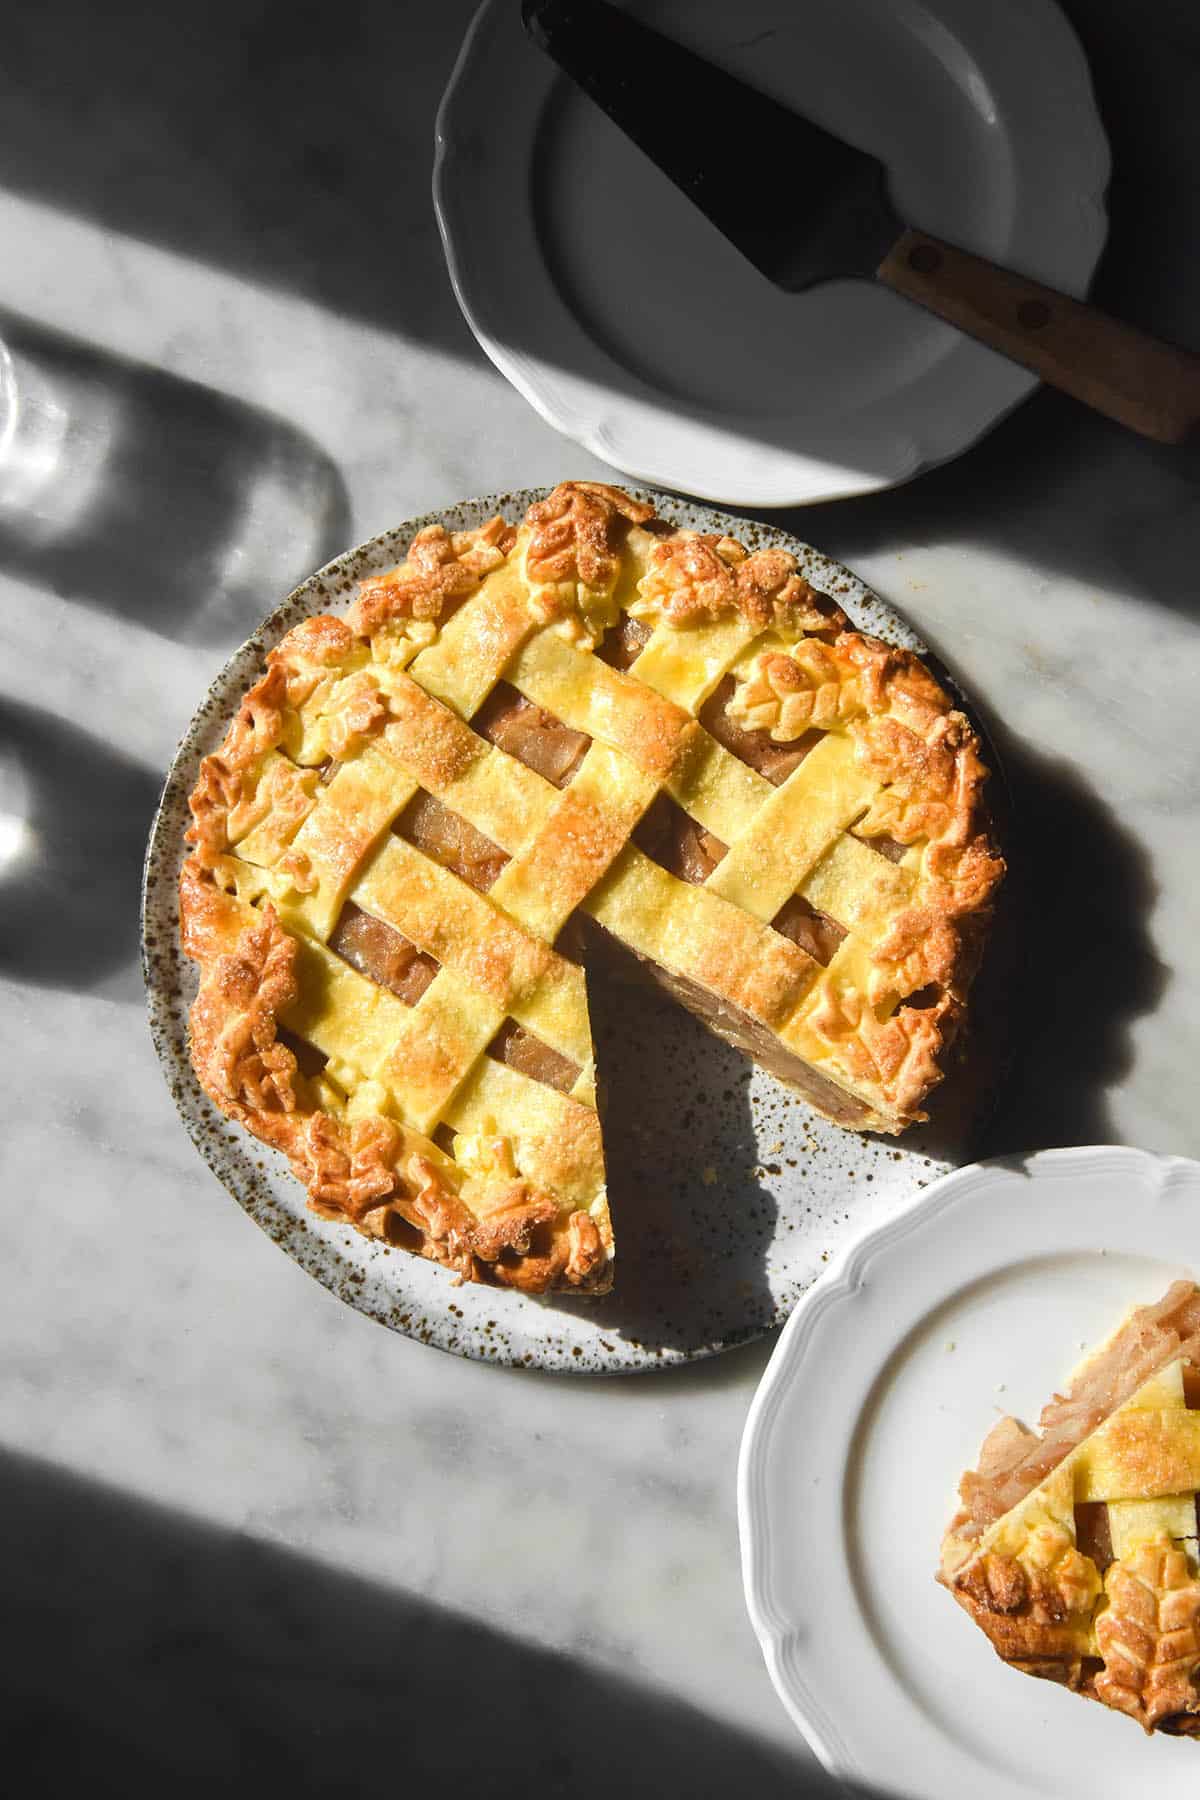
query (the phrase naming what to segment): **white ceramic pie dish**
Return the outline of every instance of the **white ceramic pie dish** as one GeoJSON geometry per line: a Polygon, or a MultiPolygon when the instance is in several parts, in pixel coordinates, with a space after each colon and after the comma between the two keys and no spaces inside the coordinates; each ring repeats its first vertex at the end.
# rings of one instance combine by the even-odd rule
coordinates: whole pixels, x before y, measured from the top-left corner
{"type": "MultiPolygon", "coordinates": [[[[589,1374],[651,1369],[717,1353],[779,1325],[839,1248],[965,1154],[960,1134],[943,1122],[898,1139],[875,1139],[831,1125],[677,1008],[619,996],[607,1006],[602,983],[591,1001],[603,1080],[608,1089],[609,1147],[617,1240],[617,1288],[605,1299],[542,1298],[470,1284],[456,1288],[448,1271],[314,1216],[284,1160],[218,1113],[197,1083],[187,1054],[187,1012],[196,989],[196,971],[178,945],[177,883],[199,758],[216,747],[267,651],[301,618],[345,607],[361,577],[396,565],[416,530],[436,519],[460,528],[479,524],[498,510],[515,520],[546,490],[526,490],[466,501],[405,523],[334,561],[289,596],[215,677],[178,749],[151,832],[144,892],[144,959],[152,1034],[181,1119],[217,1177],[252,1218],[298,1263],[353,1307],[421,1341],[483,1360],[589,1374]]],[[[751,545],[780,544],[793,549],[814,585],[835,595],[853,621],[886,640],[922,651],[914,633],[849,571],[775,529],[639,489],[663,514],[697,530],[733,532],[751,545]]]]}
{"type": "MultiPolygon", "coordinates": [[[[611,464],[642,479],[728,504],[784,507],[888,487],[963,451],[1037,385],[1035,377],[890,292],[867,283],[831,283],[794,297],[777,292],[702,218],[655,167],[523,36],[517,0],[484,0],[468,34],[439,111],[433,195],[453,286],[467,320],[487,355],[550,424],[611,464]]],[[[1109,156],[1082,50],[1053,0],[848,0],[833,6],[786,0],[637,0],[640,16],[885,160],[899,204],[913,223],[1077,296],[1085,293],[1105,239],[1109,156]]],[[[789,172],[763,171],[779,190],[781,231],[789,228],[789,172]]]]}
{"type": "Polygon", "coordinates": [[[795,1310],[762,1379],[745,1428],[737,1479],[746,1601],[773,1681],[790,1715],[829,1771],[875,1792],[924,1800],[1120,1799],[1153,1792],[1157,1800],[1190,1800],[1200,1776],[1197,1745],[1184,1739],[1146,1738],[1130,1721],[1054,1685],[1010,1671],[934,1577],[941,1533],[950,1515],[957,1481],[1000,1411],[1031,1421],[1083,1353],[1103,1339],[1131,1306],[1158,1298],[1172,1278],[1200,1275],[1200,1163],[1126,1148],[1095,1147],[1051,1151],[958,1170],[939,1180],[852,1246],[795,1310]]]}

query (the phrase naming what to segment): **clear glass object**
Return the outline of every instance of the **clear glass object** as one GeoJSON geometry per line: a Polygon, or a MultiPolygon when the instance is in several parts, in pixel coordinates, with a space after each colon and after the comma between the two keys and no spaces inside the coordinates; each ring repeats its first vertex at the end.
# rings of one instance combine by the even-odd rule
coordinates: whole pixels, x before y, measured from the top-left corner
{"type": "Polygon", "coordinates": [[[48,329],[26,318],[0,313],[0,570],[189,642],[234,646],[291,588],[350,542],[352,521],[340,470],[315,442],[290,422],[231,395],[48,329]]]}

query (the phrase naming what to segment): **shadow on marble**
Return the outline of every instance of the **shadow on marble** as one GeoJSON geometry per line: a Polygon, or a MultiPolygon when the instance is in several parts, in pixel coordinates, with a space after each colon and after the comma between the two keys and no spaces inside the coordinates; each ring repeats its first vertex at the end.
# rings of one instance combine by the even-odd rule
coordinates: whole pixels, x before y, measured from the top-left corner
{"type": "Polygon", "coordinates": [[[1095,587],[1096,593],[1145,601],[1193,618],[1200,616],[1200,594],[1193,573],[1200,556],[1200,445],[1162,446],[1137,437],[1058,394],[1043,389],[962,457],[880,494],[781,512],[758,511],[756,516],[781,525],[853,567],[860,558],[902,551],[907,545],[982,546],[1012,561],[1014,584],[1026,586],[1053,574],[1095,587]]]}
{"type": "Polygon", "coordinates": [[[252,632],[268,609],[311,572],[349,545],[352,514],[345,485],[330,456],[289,422],[208,387],[104,350],[0,309],[0,338],[11,353],[19,401],[15,431],[0,465],[0,569],[189,644],[232,647],[252,632]]]}
{"type": "Polygon", "coordinates": [[[66,989],[93,989],[129,972],[137,985],[140,880],[147,834],[158,796],[158,779],[110,745],[45,712],[0,697],[0,971],[15,978],[66,989]]]}
{"type": "Polygon", "coordinates": [[[1200,162],[1200,114],[1192,103],[1200,73],[1200,13],[1191,0],[1146,0],[1136,9],[1125,0],[1059,0],[1087,51],[1097,100],[1112,150],[1113,172],[1108,194],[1111,231],[1091,295],[1096,303],[1152,332],[1200,348],[1197,325],[1200,279],[1194,224],[1200,162]]]}
{"type": "Polygon", "coordinates": [[[180,12],[141,0],[122,5],[119,30],[105,10],[70,0],[43,0],[23,12],[21,30],[7,33],[0,75],[0,181],[14,191],[352,318],[360,318],[482,364],[483,360],[452,298],[430,200],[434,116],[476,0],[444,0],[424,7],[372,0],[349,7],[266,0],[180,12]]]}
{"type": "MultiPolygon", "coordinates": [[[[182,57],[174,17],[142,0],[124,10],[121,32],[76,0],[47,0],[25,19],[0,70],[0,176],[13,190],[297,295],[342,316],[359,317],[476,362],[483,360],[451,296],[428,192],[434,114],[475,0],[412,9],[373,0],[349,11],[261,0],[193,22],[182,57]]],[[[1054,395],[1029,401],[967,456],[892,493],[783,516],[806,538],[847,556],[921,539],[998,541],[1011,555],[1173,606],[1195,606],[1197,453],[1152,446],[1054,395]],[[1162,502],[1132,531],[1124,499],[1150,464],[1161,471],[1162,502]]],[[[1194,343],[1200,264],[1179,221],[1194,214],[1200,115],[1187,101],[1200,66],[1200,28],[1184,0],[1152,0],[1135,10],[1117,0],[1066,0],[1091,63],[1114,154],[1110,238],[1092,293],[1098,303],[1153,331],[1194,343]]]]}
{"type": "MultiPolygon", "coordinates": [[[[748,1791],[763,1800],[832,1800],[849,1792],[820,1773],[798,1743],[793,1753],[716,1721],[681,1701],[462,1617],[229,1529],[216,1528],[23,1455],[0,1451],[0,1535],[6,1615],[0,1650],[0,1746],[9,1783],[24,1794],[127,1796],[149,1792],[253,1799],[285,1789],[293,1797],[366,1794],[399,1782],[424,1794],[565,1795],[610,1800],[613,1794],[712,1796],[748,1791]]],[[[404,1545],[397,1544],[393,1574],[403,1572],[404,1545]]]]}
{"type": "Polygon", "coordinates": [[[1169,974],[1156,955],[1148,925],[1158,893],[1146,854],[1110,809],[1072,766],[1038,754],[991,722],[990,730],[1001,756],[1012,795],[1013,821],[1007,844],[1020,950],[1007,963],[1014,1052],[997,1109],[981,1133],[978,1155],[990,1156],[1062,1145],[1110,1142],[1119,1137],[1105,1097],[1130,1068],[1134,1054],[1132,1032],[1135,1022],[1156,1010],[1169,974]]]}

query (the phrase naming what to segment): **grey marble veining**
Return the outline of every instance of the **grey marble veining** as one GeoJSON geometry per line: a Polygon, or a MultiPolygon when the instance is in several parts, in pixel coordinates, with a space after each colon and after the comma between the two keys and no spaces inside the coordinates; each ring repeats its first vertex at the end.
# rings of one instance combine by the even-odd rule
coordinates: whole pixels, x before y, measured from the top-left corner
{"type": "MultiPolygon", "coordinates": [[[[449,295],[427,201],[429,127],[467,7],[358,8],[351,21],[256,4],[233,26],[205,14],[180,41],[146,8],[118,44],[90,11],[52,0],[0,77],[0,326],[42,397],[18,492],[0,505],[0,1170],[0,1495],[8,1617],[0,1696],[3,1731],[47,1792],[84,1769],[104,1793],[128,1770],[190,1786],[285,1772],[302,1791],[355,1792],[390,1765],[438,1785],[650,1792],[821,1792],[825,1786],[774,1699],[742,1609],[732,1486],[741,1424],[769,1345],[662,1378],[577,1382],[466,1365],[393,1336],[339,1305],[252,1229],[200,1162],[176,1120],[146,1033],[135,956],[140,853],[165,762],[213,671],[276,599],[317,561],[400,518],[466,494],[606,470],[552,434],[476,352],[449,295]]],[[[1034,895],[1027,1007],[1033,1035],[995,1126],[997,1149],[1104,1138],[1197,1153],[1200,461],[1138,442],[1051,396],[1039,396],[960,462],[895,493],[790,517],[789,526],[857,569],[925,633],[983,706],[1008,766],[1034,895]]],[[[1113,242],[1099,296],[1150,327],[1199,341],[1200,252],[1172,222],[1197,218],[1199,29],[1169,0],[1125,13],[1113,2],[1078,13],[1117,151],[1113,242]]]]}

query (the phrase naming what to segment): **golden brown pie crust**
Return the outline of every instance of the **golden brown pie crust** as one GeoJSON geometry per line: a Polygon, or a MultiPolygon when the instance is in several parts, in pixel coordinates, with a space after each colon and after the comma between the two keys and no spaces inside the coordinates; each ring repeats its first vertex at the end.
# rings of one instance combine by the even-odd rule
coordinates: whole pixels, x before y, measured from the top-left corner
{"type": "Polygon", "coordinates": [[[612,1248],[582,971],[554,946],[578,910],[658,975],[678,997],[843,1123],[895,1132],[920,1117],[962,1016],[1003,865],[991,836],[978,742],[967,721],[916,658],[855,631],[784,550],[673,529],[642,502],[604,483],[564,482],[514,526],[498,517],[473,531],[422,530],[398,570],[366,580],[345,616],[308,619],[285,636],[197,777],[180,892],[183,944],[201,968],[191,1027],[195,1070],[218,1107],[287,1155],[315,1210],[443,1263],[462,1277],[525,1288],[602,1292],[612,1280],[612,1248]]]}

